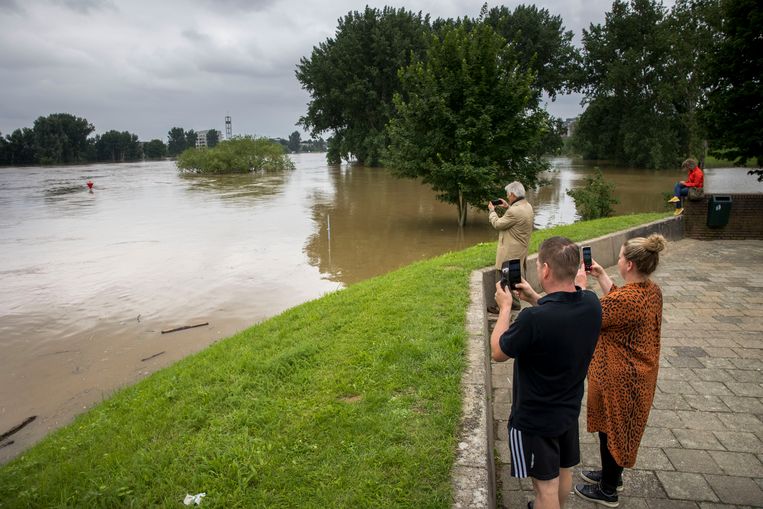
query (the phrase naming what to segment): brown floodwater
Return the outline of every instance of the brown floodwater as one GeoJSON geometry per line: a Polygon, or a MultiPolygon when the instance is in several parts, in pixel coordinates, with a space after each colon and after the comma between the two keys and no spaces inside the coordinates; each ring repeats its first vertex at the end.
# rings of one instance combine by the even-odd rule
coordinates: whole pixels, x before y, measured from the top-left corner
{"type": "MultiPolygon", "coordinates": [[[[293,155],[297,170],[279,174],[196,177],[179,175],[173,162],[0,169],[0,435],[34,415],[38,419],[0,444],[1,464],[114,391],[242,329],[300,303],[410,263],[497,238],[482,211],[470,210],[467,227],[457,228],[455,207],[437,201],[429,188],[415,181],[395,179],[387,170],[325,164],[324,154],[293,155]],[[161,330],[206,322],[210,325],[167,334],[161,330]],[[86,180],[94,181],[93,193],[87,192],[86,180]]],[[[564,190],[580,185],[593,167],[558,157],[547,177],[552,184],[528,195],[536,210],[537,228],[575,221],[575,206],[564,190]]],[[[605,168],[607,179],[616,183],[617,213],[664,210],[663,194],[682,173],[605,168]]],[[[708,181],[745,190],[760,184],[740,170],[708,171],[708,181]]]]}

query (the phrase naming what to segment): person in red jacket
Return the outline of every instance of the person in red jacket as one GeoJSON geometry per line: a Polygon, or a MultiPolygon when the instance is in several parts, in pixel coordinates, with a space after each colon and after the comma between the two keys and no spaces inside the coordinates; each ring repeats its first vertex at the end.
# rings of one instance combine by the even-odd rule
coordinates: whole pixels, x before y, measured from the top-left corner
{"type": "Polygon", "coordinates": [[[682,163],[682,168],[688,172],[688,179],[685,181],[676,182],[674,189],[674,196],[668,201],[675,204],[676,209],[674,215],[680,215],[683,211],[682,197],[687,196],[691,187],[698,188],[703,188],[704,176],[695,159],[689,158],[682,163]]]}

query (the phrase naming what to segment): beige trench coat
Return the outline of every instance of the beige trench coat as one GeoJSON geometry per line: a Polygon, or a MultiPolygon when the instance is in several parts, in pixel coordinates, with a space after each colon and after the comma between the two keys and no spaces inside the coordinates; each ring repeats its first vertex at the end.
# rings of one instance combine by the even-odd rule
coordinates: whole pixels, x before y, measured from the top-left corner
{"type": "Polygon", "coordinates": [[[495,268],[500,270],[502,262],[519,257],[524,275],[530,237],[533,230],[534,214],[533,208],[525,198],[514,202],[500,218],[495,211],[489,213],[489,220],[491,224],[499,232],[495,268]]]}

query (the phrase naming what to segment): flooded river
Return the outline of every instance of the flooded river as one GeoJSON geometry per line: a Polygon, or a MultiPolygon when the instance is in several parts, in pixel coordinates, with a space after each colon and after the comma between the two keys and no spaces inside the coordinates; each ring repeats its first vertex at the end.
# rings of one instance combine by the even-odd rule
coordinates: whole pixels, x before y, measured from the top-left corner
{"type": "MultiPolygon", "coordinates": [[[[179,175],[173,162],[0,169],[0,434],[34,415],[39,418],[11,438],[15,443],[0,448],[1,463],[119,388],[239,330],[300,303],[415,261],[497,238],[482,211],[470,210],[468,227],[458,230],[455,207],[438,202],[429,188],[414,181],[394,179],[387,170],[326,165],[324,154],[294,155],[295,172],[257,176],[188,177],[179,175]],[[210,325],[163,335],[161,330],[206,322],[210,325]],[[95,182],[92,194],[85,185],[87,179],[95,182]]],[[[564,191],[578,185],[593,169],[560,157],[548,177],[552,184],[527,197],[536,208],[536,227],[574,222],[574,204],[564,191]]],[[[682,173],[607,169],[606,178],[617,184],[618,213],[665,210],[662,195],[682,173]]],[[[742,189],[755,180],[738,170],[725,170],[740,180],[742,189]]],[[[728,176],[708,171],[708,182],[729,183],[728,176]]]]}

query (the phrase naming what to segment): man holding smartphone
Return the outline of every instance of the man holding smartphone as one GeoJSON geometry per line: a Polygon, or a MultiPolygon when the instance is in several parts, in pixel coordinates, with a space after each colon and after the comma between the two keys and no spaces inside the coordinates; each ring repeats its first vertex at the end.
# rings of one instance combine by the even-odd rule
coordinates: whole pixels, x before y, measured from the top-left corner
{"type": "MultiPolygon", "coordinates": [[[[526,259],[528,252],[529,243],[533,228],[534,216],[533,208],[525,198],[525,188],[519,181],[513,181],[505,187],[508,201],[500,198],[498,206],[492,201],[488,203],[489,214],[488,218],[491,224],[499,233],[496,255],[495,266],[497,272],[496,281],[500,280],[502,263],[511,259],[521,259],[522,274],[526,273],[526,259]],[[497,206],[507,208],[501,217],[495,210],[497,206]]],[[[520,309],[519,299],[515,299],[512,304],[512,310],[520,309]]],[[[487,310],[494,313],[498,312],[497,306],[489,305],[487,310]]]]}
{"type": "Polygon", "coordinates": [[[546,294],[542,299],[525,280],[518,284],[515,294],[533,305],[519,313],[514,322],[510,323],[511,295],[497,283],[495,296],[499,309],[499,315],[490,339],[492,360],[499,362],[514,358],[511,406],[508,428],[511,458],[511,475],[518,478],[531,477],[536,496],[534,509],[563,507],[572,488],[572,468],[580,462],[578,421],[586,376],[598,338],[602,321],[602,309],[598,298],[593,292],[582,290],[574,284],[580,263],[580,251],[577,245],[564,237],[552,237],[543,242],[539,250],[536,265],[538,280],[546,294]]]}

